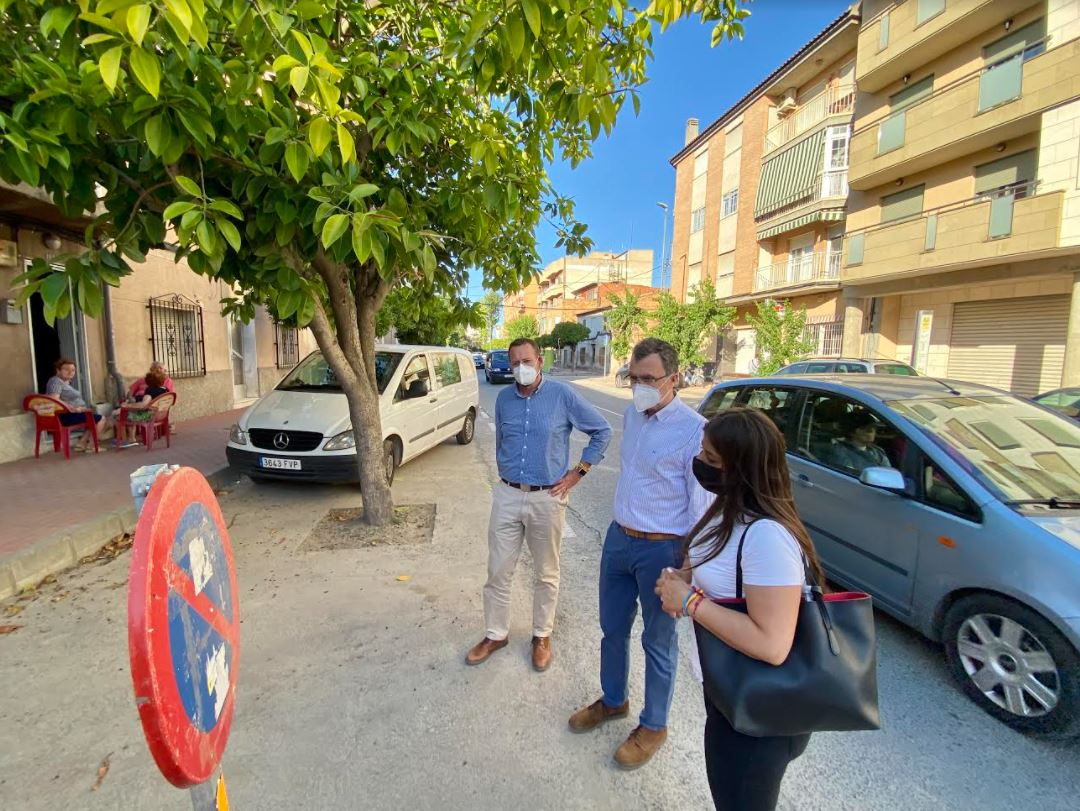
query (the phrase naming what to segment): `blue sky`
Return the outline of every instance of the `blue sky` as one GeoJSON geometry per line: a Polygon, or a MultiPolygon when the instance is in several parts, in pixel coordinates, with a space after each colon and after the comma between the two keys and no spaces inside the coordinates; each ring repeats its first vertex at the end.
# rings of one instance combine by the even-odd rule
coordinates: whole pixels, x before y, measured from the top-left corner
{"type": "MultiPolygon", "coordinates": [[[[576,215],[587,224],[597,249],[620,251],[631,247],[652,248],[659,264],[664,215],[655,203],[661,201],[673,204],[675,175],[668,161],[682,146],[686,118],[698,117],[703,129],[851,5],[843,0],[756,0],[751,6],[752,16],[747,20],[745,39],[709,47],[711,26],[704,26],[696,19],[682,20],[656,39],[648,82],[641,91],[641,114],[636,118],[628,102],[609,139],[602,136],[594,145],[594,157],[573,169],[559,162],[549,169],[557,190],[576,199],[576,215]]],[[[544,264],[562,255],[552,229],[544,224],[538,232],[538,248],[544,264]]],[[[475,301],[483,294],[482,277],[474,273],[466,295],[475,301]]]]}

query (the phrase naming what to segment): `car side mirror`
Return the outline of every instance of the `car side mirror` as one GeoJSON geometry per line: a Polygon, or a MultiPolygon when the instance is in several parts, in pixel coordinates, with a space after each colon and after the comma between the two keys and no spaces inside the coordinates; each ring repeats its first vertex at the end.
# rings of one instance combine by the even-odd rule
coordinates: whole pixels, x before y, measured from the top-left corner
{"type": "Polygon", "coordinates": [[[422,398],[428,395],[429,391],[428,381],[424,379],[417,379],[410,384],[406,391],[405,399],[417,399],[422,398]]]}
{"type": "Polygon", "coordinates": [[[859,479],[861,483],[869,487],[902,493],[907,489],[905,480],[901,472],[893,468],[881,466],[866,467],[861,471],[859,479]]]}

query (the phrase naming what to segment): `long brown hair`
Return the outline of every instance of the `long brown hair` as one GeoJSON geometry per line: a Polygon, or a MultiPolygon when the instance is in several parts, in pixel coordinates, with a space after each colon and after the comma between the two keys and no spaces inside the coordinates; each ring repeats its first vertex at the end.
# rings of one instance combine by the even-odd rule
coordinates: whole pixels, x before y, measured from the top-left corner
{"type": "Polygon", "coordinates": [[[722,460],[721,491],[703,517],[687,536],[686,549],[701,547],[706,552],[697,566],[716,558],[729,542],[737,522],[747,523],[758,518],[771,519],[785,527],[798,542],[819,585],[824,585],[823,573],[810,537],[797,512],[792,493],[783,435],[768,417],[754,409],[736,407],[715,415],[704,429],[705,438],[722,460]],[[718,515],[721,520],[712,524],[718,515]]]}

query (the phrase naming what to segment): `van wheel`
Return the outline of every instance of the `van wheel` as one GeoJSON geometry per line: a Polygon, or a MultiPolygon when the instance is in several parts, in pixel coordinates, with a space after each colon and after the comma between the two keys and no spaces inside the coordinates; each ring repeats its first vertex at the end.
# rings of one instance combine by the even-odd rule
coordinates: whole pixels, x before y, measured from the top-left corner
{"type": "Polygon", "coordinates": [[[456,436],[456,439],[459,445],[467,445],[472,442],[475,434],[475,413],[471,411],[465,416],[463,426],[456,436]]]}
{"type": "Polygon", "coordinates": [[[384,440],[383,459],[383,466],[388,486],[393,483],[396,470],[400,463],[400,456],[396,442],[391,439],[384,440]]]}
{"type": "Polygon", "coordinates": [[[977,594],[959,600],[949,611],[944,621],[943,636],[947,659],[953,674],[968,697],[990,714],[1019,732],[1057,738],[1068,738],[1080,733],[1080,656],[1068,641],[1041,615],[1021,604],[991,594],[977,594]]]}

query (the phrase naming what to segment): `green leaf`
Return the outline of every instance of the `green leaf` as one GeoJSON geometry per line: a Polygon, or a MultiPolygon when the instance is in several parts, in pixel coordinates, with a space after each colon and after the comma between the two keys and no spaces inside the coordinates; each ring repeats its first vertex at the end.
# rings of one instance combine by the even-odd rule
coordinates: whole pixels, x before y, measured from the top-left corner
{"type": "Polygon", "coordinates": [[[133,48],[129,57],[132,69],[137,80],[148,93],[156,99],[159,95],[161,74],[157,57],[151,53],[140,48],[133,48]]]}
{"type": "Polygon", "coordinates": [[[301,64],[296,58],[288,54],[282,54],[275,59],[273,63],[272,68],[275,73],[282,73],[286,70],[291,69],[301,64]]]}
{"type": "Polygon", "coordinates": [[[218,244],[216,232],[212,227],[209,220],[203,219],[198,225],[196,229],[196,234],[199,246],[202,251],[209,255],[217,253],[218,244]]]}
{"type": "Polygon", "coordinates": [[[171,130],[166,115],[163,113],[152,117],[146,121],[144,130],[147,143],[152,153],[156,156],[161,156],[171,140],[171,130]]]}
{"type": "Polygon", "coordinates": [[[432,282],[437,265],[436,257],[430,245],[425,244],[422,253],[422,267],[427,280],[432,282]]]}
{"type": "Polygon", "coordinates": [[[61,297],[68,293],[69,276],[65,273],[54,272],[46,278],[40,288],[40,292],[44,301],[48,304],[55,308],[61,297]]]}
{"type": "Polygon", "coordinates": [[[5,139],[14,145],[18,149],[23,152],[28,152],[28,144],[24,137],[18,133],[11,132],[4,135],[5,139]]]}
{"type": "Polygon", "coordinates": [[[116,36],[112,34],[96,33],[83,39],[82,44],[87,47],[93,45],[115,40],[116,36]]]}
{"type": "Polygon", "coordinates": [[[189,231],[197,226],[203,220],[203,214],[201,209],[196,208],[183,214],[181,221],[181,230],[189,231]]]}
{"type": "Polygon", "coordinates": [[[288,135],[288,130],[282,127],[271,127],[266,132],[264,138],[264,142],[269,145],[277,144],[285,140],[288,135]]]}
{"type": "Polygon", "coordinates": [[[372,258],[374,258],[378,268],[383,269],[386,259],[384,247],[378,233],[375,232],[370,235],[371,251],[372,258]]]}
{"type": "Polygon", "coordinates": [[[506,31],[510,47],[511,54],[516,60],[523,52],[525,41],[524,24],[519,14],[512,14],[507,24],[506,31]]]}
{"type": "Polygon", "coordinates": [[[321,235],[321,240],[324,247],[328,249],[344,234],[349,225],[349,217],[344,214],[336,214],[329,217],[324,224],[321,235]]]}
{"type": "Polygon", "coordinates": [[[285,160],[290,173],[295,181],[299,182],[306,174],[310,159],[307,145],[295,142],[288,145],[285,152],[285,160]]]}
{"type": "Polygon", "coordinates": [[[541,17],[539,8],[534,0],[522,0],[521,4],[526,20],[535,38],[539,38],[541,34],[541,17]]]}
{"type": "Polygon", "coordinates": [[[120,33],[118,28],[111,19],[104,15],[90,12],[84,12],[79,15],[79,19],[114,33],[120,33]]]}
{"type": "Polygon", "coordinates": [[[321,157],[327,148],[332,138],[332,132],[328,122],[325,118],[319,117],[312,120],[308,129],[308,139],[316,158],[321,157]]]}
{"type": "Polygon", "coordinates": [[[343,163],[348,163],[356,160],[355,151],[355,145],[353,137],[349,130],[344,124],[339,122],[337,125],[337,133],[339,149],[343,163]]]}
{"type": "Polygon", "coordinates": [[[218,219],[217,224],[218,230],[233,249],[234,251],[239,252],[241,247],[241,239],[239,231],[233,223],[225,219],[218,219]]]}
{"type": "Polygon", "coordinates": [[[62,37],[75,19],[77,11],[73,6],[57,6],[50,9],[43,14],[39,26],[42,36],[48,37],[51,30],[55,31],[58,36],[62,37]]]}
{"type": "Polygon", "coordinates": [[[117,46],[110,49],[103,54],[98,63],[100,74],[104,83],[110,92],[114,92],[118,81],[121,59],[123,54],[124,46],[117,46]]]}
{"type": "Polygon", "coordinates": [[[297,96],[302,96],[305,88],[308,82],[309,74],[309,68],[305,66],[299,66],[292,69],[290,73],[290,83],[297,96]]]}
{"type": "Polygon", "coordinates": [[[188,201],[178,201],[169,205],[162,214],[164,220],[169,221],[177,217],[195,209],[197,205],[188,201]]]}
{"type": "Polygon", "coordinates": [[[165,0],[165,4],[168,10],[174,15],[176,19],[183,27],[186,31],[190,32],[193,19],[191,10],[186,0],[165,0]]]}
{"type": "Polygon", "coordinates": [[[191,179],[182,175],[178,175],[173,179],[181,189],[192,196],[202,199],[203,195],[202,189],[191,179]]]}
{"type": "Polygon", "coordinates": [[[218,198],[209,203],[209,208],[226,214],[236,219],[243,219],[243,214],[239,207],[229,200],[218,198]]]}
{"type": "Polygon", "coordinates": [[[295,313],[302,300],[302,294],[298,291],[287,290],[278,293],[276,301],[279,318],[286,319],[295,313]]]}
{"type": "Polygon", "coordinates": [[[348,196],[353,202],[357,202],[376,193],[380,187],[369,183],[356,186],[350,191],[348,196]]]}
{"type": "Polygon", "coordinates": [[[99,315],[103,308],[104,299],[100,280],[91,276],[84,276],[79,282],[77,291],[81,310],[92,317],[99,315]]]}
{"type": "Polygon", "coordinates": [[[352,248],[358,260],[362,262],[365,261],[370,252],[370,245],[368,229],[370,223],[370,219],[368,213],[358,213],[353,215],[352,220],[352,248]]]}
{"type": "Polygon", "coordinates": [[[128,30],[136,44],[140,46],[147,31],[151,14],[151,9],[149,5],[145,4],[138,4],[128,8],[126,16],[126,22],[128,30]]]}

